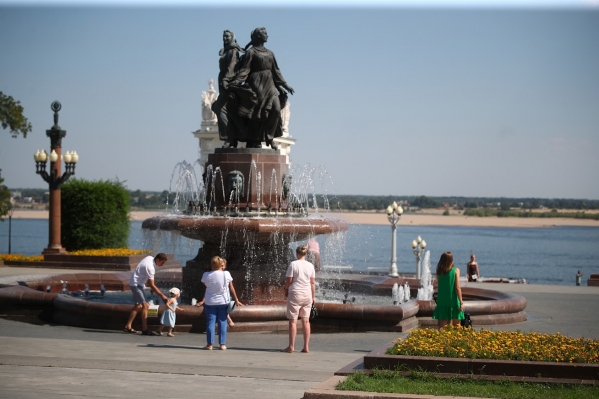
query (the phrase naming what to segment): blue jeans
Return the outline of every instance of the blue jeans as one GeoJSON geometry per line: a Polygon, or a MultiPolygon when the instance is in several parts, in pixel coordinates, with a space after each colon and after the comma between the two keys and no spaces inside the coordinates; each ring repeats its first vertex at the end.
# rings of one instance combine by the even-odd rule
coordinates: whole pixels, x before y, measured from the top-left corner
{"type": "Polygon", "coordinates": [[[214,345],[215,330],[215,326],[217,320],[218,321],[219,337],[219,345],[226,345],[227,323],[227,303],[222,305],[204,305],[206,315],[207,329],[206,327],[207,345],[214,345]]]}

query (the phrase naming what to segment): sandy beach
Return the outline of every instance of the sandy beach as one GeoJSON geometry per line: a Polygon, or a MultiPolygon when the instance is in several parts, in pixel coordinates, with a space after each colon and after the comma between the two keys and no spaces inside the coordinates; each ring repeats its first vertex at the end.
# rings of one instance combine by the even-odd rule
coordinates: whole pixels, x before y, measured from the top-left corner
{"type": "MultiPolygon", "coordinates": [[[[440,213],[431,213],[424,214],[403,214],[400,225],[431,226],[468,226],[491,227],[531,227],[544,228],[558,226],[582,226],[599,227],[599,220],[564,218],[509,218],[487,217],[471,217],[455,214],[445,216],[440,213]]],[[[329,216],[340,218],[351,224],[390,225],[384,212],[331,212],[329,216]]],[[[14,210],[13,219],[48,219],[48,210],[14,210]]],[[[161,215],[162,211],[132,211],[131,220],[140,221],[153,216],[161,215]]]]}

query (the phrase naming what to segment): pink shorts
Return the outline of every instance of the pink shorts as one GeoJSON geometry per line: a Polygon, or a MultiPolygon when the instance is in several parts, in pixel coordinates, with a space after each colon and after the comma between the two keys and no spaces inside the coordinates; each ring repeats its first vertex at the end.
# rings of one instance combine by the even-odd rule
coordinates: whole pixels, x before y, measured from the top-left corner
{"type": "Polygon", "coordinates": [[[297,320],[298,316],[302,318],[309,318],[311,307],[312,302],[311,291],[305,292],[290,291],[287,300],[287,304],[286,315],[287,319],[292,320],[297,320]]]}

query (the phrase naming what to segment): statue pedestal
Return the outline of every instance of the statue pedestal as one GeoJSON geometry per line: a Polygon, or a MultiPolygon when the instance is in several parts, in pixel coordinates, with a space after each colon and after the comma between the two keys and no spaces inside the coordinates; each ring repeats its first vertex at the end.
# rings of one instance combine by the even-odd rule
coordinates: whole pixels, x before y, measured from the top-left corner
{"type": "Polygon", "coordinates": [[[230,194],[233,187],[235,176],[241,176],[242,182],[242,189],[238,197],[239,201],[234,200],[233,204],[239,202],[239,208],[254,210],[278,209],[286,199],[282,192],[284,176],[289,174],[289,167],[286,162],[286,157],[271,149],[226,149],[220,148],[208,157],[208,164],[212,166],[212,174],[216,172],[219,167],[222,181],[216,173],[215,187],[208,187],[208,198],[214,198],[213,206],[220,208],[227,206],[231,203],[230,194]]]}

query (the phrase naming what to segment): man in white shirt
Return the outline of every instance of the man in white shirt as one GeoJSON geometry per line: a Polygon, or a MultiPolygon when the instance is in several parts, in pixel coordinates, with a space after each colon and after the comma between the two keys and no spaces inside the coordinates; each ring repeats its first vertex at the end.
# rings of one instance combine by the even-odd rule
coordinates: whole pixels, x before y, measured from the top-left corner
{"type": "Polygon", "coordinates": [[[149,331],[147,325],[147,317],[149,305],[145,297],[144,289],[147,282],[149,286],[166,304],[168,297],[161,292],[154,284],[155,266],[161,267],[167,262],[167,256],[163,253],[158,253],[155,257],[149,256],[145,257],[138,265],[131,276],[129,284],[134,300],[134,304],[123,332],[134,333],[138,332],[132,328],[132,322],[141,310],[142,331],[142,335],[160,335],[153,331],[149,331]]]}

